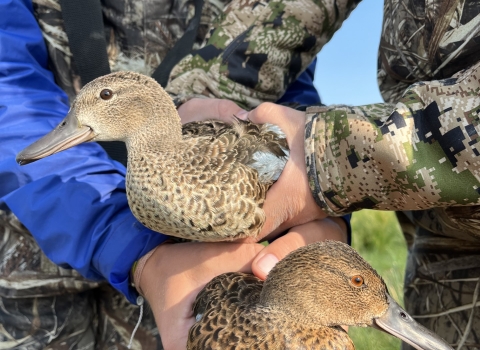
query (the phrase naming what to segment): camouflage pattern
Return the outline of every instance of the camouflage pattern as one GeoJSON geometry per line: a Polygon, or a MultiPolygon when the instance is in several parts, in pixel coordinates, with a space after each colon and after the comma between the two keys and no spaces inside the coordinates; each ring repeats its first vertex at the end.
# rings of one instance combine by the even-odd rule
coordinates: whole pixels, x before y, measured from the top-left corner
{"type": "MultiPolygon", "coordinates": [[[[41,251],[26,228],[19,222],[13,214],[0,209],[0,349],[126,349],[131,335],[140,314],[139,307],[131,304],[121,294],[105,283],[100,283],[87,280],[73,270],[59,267],[51,262],[41,251]]],[[[148,310],[144,314],[140,327],[135,336],[132,349],[162,349],[152,312],[148,310]]]]}
{"type": "MultiPolygon", "coordinates": [[[[435,225],[436,217],[432,216],[432,226],[417,226],[413,243],[409,250],[406,270],[404,303],[410,314],[420,323],[440,335],[456,349],[480,349],[480,259],[479,255],[480,247],[480,239],[474,242],[447,236],[437,233],[439,227],[435,225]]],[[[430,211],[415,211],[406,213],[413,224],[423,216],[423,224],[427,223],[424,216],[434,213],[430,211]]],[[[409,346],[404,344],[403,349],[414,350],[409,346]]],[[[459,234],[463,231],[456,229],[459,234]]]]}
{"type": "MultiPolygon", "coordinates": [[[[316,54],[333,35],[360,0],[287,0],[262,1],[244,0],[205,0],[193,54],[186,57],[173,69],[167,89],[178,105],[193,97],[210,97],[231,99],[244,107],[253,108],[262,102],[278,100],[284,93],[288,85],[298,77],[312,61],[316,54]]],[[[126,0],[102,0],[105,31],[110,66],[112,71],[129,70],[150,75],[184,32],[194,14],[194,0],[146,0],[142,1],[126,0]]],[[[59,0],[33,0],[35,13],[47,44],[51,66],[57,82],[67,93],[71,101],[82,87],[64,28],[59,0]]]]}
{"type": "MultiPolygon", "coordinates": [[[[318,202],[326,211],[333,215],[363,208],[386,210],[416,210],[438,207],[480,204],[480,148],[477,139],[480,128],[480,62],[473,67],[460,73],[456,77],[444,80],[418,83],[411,86],[397,104],[377,104],[358,107],[337,106],[313,108],[308,109],[306,132],[307,165],[313,191],[318,202]],[[458,186],[460,180],[463,186],[458,186]]],[[[480,235],[475,229],[470,233],[478,239],[480,235]]]]}
{"type": "MultiPolygon", "coordinates": [[[[409,247],[409,254],[405,282],[405,307],[419,322],[438,333],[457,349],[480,349],[480,255],[480,222],[479,151],[477,142],[480,107],[480,58],[480,1],[444,0],[385,0],[384,21],[378,60],[378,81],[382,95],[388,103],[356,107],[339,106],[313,107],[307,110],[306,137],[306,159],[311,188],[317,203],[333,216],[365,208],[389,210],[414,210],[397,213],[409,247]],[[461,70],[472,65],[471,69],[461,70]]],[[[402,349],[414,349],[404,343],[402,349]]]]}
{"type": "Polygon", "coordinates": [[[448,78],[457,72],[480,60],[480,53],[478,41],[480,37],[480,0],[384,0],[384,19],[378,59],[378,79],[381,92],[385,101],[393,103],[399,101],[405,90],[413,83],[432,79],[439,80],[448,78]]]}
{"type": "Polygon", "coordinates": [[[274,102],[282,96],[287,86],[299,76],[311,62],[320,49],[326,44],[359,2],[359,0],[243,0],[238,0],[230,2],[223,14],[219,16],[202,47],[186,57],[173,69],[167,91],[176,96],[191,96],[196,95],[229,99],[246,108],[255,108],[259,103],[267,101],[274,102]]]}
{"type": "MultiPolygon", "coordinates": [[[[388,210],[415,210],[400,214],[402,227],[409,243],[409,256],[405,284],[405,307],[419,322],[438,333],[458,349],[479,349],[480,323],[480,255],[480,232],[479,228],[480,200],[479,166],[480,154],[477,144],[480,103],[480,62],[446,80],[417,83],[409,87],[397,104],[380,104],[357,107],[338,106],[312,107],[307,110],[306,137],[306,159],[311,188],[317,203],[333,216],[364,208],[388,210]]],[[[414,349],[404,344],[403,349],[414,349]]]]}
{"type": "MultiPolygon", "coordinates": [[[[102,0],[105,31],[110,66],[112,71],[130,70],[148,75],[152,74],[166,54],[183,34],[194,14],[194,0],[145,0],[141,1],[133,0],[102,0]]],[[[55,75],[56,81],[63,90],[67,92],[71,102],[82,86],[70,49],[62,18],[60,0],[33,0],[35,15],[42,30],[48,50],[51,68],[55,75]]],[[[194,48],[200,46],[213,20],[222,12],[225,5],[225,0],[206,1],[202,11],[201,21],[194,48]]]]}

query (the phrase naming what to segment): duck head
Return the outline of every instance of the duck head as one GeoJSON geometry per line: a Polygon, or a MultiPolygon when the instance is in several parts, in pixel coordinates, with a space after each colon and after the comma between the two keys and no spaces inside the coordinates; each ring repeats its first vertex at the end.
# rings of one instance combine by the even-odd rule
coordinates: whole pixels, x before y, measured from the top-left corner
{"type": "Polygon", "coordinates": [[[260,297],[260,304],[287,314],[287,317],[310,327],[321,326],[370,326],[394,335],[419,350],[453,350],[451,346],[438,336],[418,323],[390,296],[383,280],[371,266],[351,247],[343,243],[335,241],[327,241],[306,246],[295,251],[282,260],[272,269],[265,282],[260,297]]]}
{"type": "Polygon", "coordinates": [[[17,162],[22,165],[27,164],[82,143],[90,141],[124,141],[128,147],[130,143],[163,143],[168,144],[181,139],[181,123],[175,107],[170,97],[156,81],[144,75],[132,72],[116,72],[96,79],[84,86],[75,99],[65,119],[49,133],[17,154],[17,162]]]}

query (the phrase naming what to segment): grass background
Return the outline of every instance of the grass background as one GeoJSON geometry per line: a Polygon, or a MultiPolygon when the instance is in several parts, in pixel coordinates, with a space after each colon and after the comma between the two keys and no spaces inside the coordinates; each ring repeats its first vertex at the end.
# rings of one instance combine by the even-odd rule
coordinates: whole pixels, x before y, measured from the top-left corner
{"type": "MultiPolygon", "coordinates": [[[[396,301],[403,305],[403,284],[407,252],[406,245],[394,212],[388,212],[365,210],[353,213],[352,220],[352,246],[358,251],[361,256],[371,264],[384,279],[391,295],[396,301]]],[[[357,350],[365,350],[376,349],[381,350],[400,349],[401,341],[394,337],[369,327],[368,328],[350,327],[349,334],[353,341],[357,350]]]]}

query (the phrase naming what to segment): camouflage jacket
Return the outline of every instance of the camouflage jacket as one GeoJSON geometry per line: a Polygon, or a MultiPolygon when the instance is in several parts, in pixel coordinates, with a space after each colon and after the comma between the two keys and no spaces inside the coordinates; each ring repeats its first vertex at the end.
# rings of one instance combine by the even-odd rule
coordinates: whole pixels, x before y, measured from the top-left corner
{"type": "MultiPolygon", "coordinates": [[[[194,0],[171,1],[167,0],[138,1],[130,0],[102,0],[102,7],[104,19],[105,35],[108,45],[107,49],[111,71],[130,70],[145,74],[151,75],[166,54],[183,34],[194,14],[194,0]]],[[[51,69],[55,75],[56,81],[72,100],[81,87],[81,82],[69,46],[67,35],[64,28],[61,11],[60,0],[33,0],[34,11],[46,41],[50,59],[51,69]]],[[[201,44],[212,21],[221,13],[227,0],[217,0],[215,1],[205,1],[194,48],[201,44]]]]}
{"type": "MultiPolygon", "coordinates": [[[[287,15],[281,0],[274,3],[253,1],[248,2],[227,0],[205,0],[202,10],[201,20],[193,49],[195,66],[188,64],[190,55],[178,65],[171,77],[167,91],[180,103],[196,95],[231,99],[244,106],[254,107],[264,101],[277,101],[284,93],[288,85],[298,77],[312,61],[318,49],[314,49],[316,38],[300,26],[317,24],[311,17],[292,27],[288,26],[286,32],[277,29],[276,21],[289,20],[297,21],[303,15],[303,11],[287,15]],[[272,47],[270,40],[276,42],[293,34],[292,45],[287,45],[283,50],[276,49],[271,53],[267,52],[272,47]],[[303,37],[305,49],[297,50],[299,35],[303,37]],[[281,66],[271,61],[272,53],[280,58],[281,66]],[[265,42],[262,36],[275,34],[265,42]],[[267,30],[261,29],[269,21],[275,21],[267,25],[267,30]],[[270,76],[273,66],[275,73],[274,79],[270,76]],[[217,71],[217,62],[224,66],[217,71]],[[281,76],[281,85],[277,85],[281,76]],[[290,51],[295,51],[292,57],[290,51]],[[249,43],[252,38],[256,41],[249,43]]],[[[112,71],[129,70],[151,75],[168,52],[183,35],[190,21],[194,16],[194,0],[155,0],[151,1],[113,0],[101,0],[109,62],[112,71]]],[[[35,14],[43,33],[48,49],[51,67],[57,83],[72,100],[82,87],[63,23],[60,0],[33,0],[35,14]]],[[[291,5],[298,6],[297,2],[292,0],[291,5]]],[[[328,36],[334,33],[333,28],[328,36]]]]}
{"type": "MultiPolygon", "coordinates": [[[[480,154],[476,144],[479,106],[480,74],[474,69],[449,79],[452,75],[480,61],[480,0],[414,0],[406,2],[398,0],[384,0],[384,21],[378,60],[378,79],[383,97],[389,103],[359,107],[334,106],[327,108],[312,108],[307,111],[306,132],[306,159],[312,191],[318,203],[332,216],[364,208],[391,210],[408,210],[480,204],[480,190],[478,162],[480,154]],[[435,79],[432,83],[412,84],[435,79]]],[[[265,2],[243,0],[230,3],[207,37],[203,47],[179,63],[172,73],[169,89],[173,93],[200,94],[233,99],[241,105],[254,108],[261,100],[273,102],[330,38],[360,1],[349,0],[274,0],[265,2]],[[237,50],[243,50],[247,59],[242,69],[233,69],[225,57],[237,50]],[[242,85],[242,74],[256,67],[260,67],[259,80],[242,85]]],[[[450,216],[453,209],[437,211],[442,218],[439,231],[455,230],[459,226],[477,233],[473,212],[450,216]],[[473,220],[454,220],[463,214],[473,220]]]]}
{"type": "Polygon", "coordinates": [[[480,204],[479,162],[480,150],[477,143],[480,102],[480,44],[480,1],[435,1],[414,0],[406,3],[398,0],[386,0],[384,12],[384,22],[378,58],[378,79],[384,99],[392,104],[380,104],[357,107],[335,106],[327,108],[310,108],[307,113],[306,134],[307,165],[312,190],[317,203],[332,215],[367,208],[387,210],[414,210],[435,208],[429,211],[413,213],[414,222],[434,232],[469,240],[478,238],[478,207],[471,205],[480,204]],[[465,208],[451,208],[464,205],[472,206],[465,208]],[[469,70],[462,70],[473,65],[469,70]]]}
{"type": "MultiPolygon", "coordinates": [[[[476,146],[480,82],[474,69],[458,81],[446,78],[480,60],[479,40],[480,36],[480,0],[413,0],[406,3],[399,0],[385,0],[384,22],[379,53],[378,81],[385,100],[390,103],[358,107],[331,107],[327,109],[312,109],[307,112],[306,157],[312,190],[317,201],[332,216],[363,208],[399,210],[478,204],[480,195],[477,165],[478,152],[476,146]],[[417,81],[448,80],[410,86],[417,81]],[[445,100],[446,93],[454,97],[445,100]]],[[[263,101],[276,101],[284,92],[289,83],[295,80],[358,4],[360,0],[234,0],[229,2],[206,1],[202,16],[202,22],[194,52],[186,57],[173,69],[167,89],[170,93],[187,99],[194,95],[230,99],[247,108],[253,108],[263,101]]],[[[132,68],[149,74],[157,66],[162,56],[182,33],[193,13],[193,4],[188,1],[172,2],[173,9],[144,2],[125,1],[123,8],[107,1],[103,1],[109,57],[112,70],[132,68]]],[[[78,89],[78,77],[62,67],[72,65],[65,34],[62,29],[57,0],[35,0],[37,16],[44,32],[57,74],[65,74],[56,78],[67,92],[78,89]]]]}

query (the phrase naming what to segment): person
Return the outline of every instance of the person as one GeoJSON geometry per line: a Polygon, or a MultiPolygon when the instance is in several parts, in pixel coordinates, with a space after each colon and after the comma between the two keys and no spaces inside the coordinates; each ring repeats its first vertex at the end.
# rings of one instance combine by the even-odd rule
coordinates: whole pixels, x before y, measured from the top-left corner
{"type": "MultiPolygon", "coordinates": [[[[413,170],[413,174],[403,186],[403,173],[399,172],[399,179],[380,187],[377,197],[363,195],[363,186],[375,184],[376,171],[369,168],[374,155],[369,153],[369,158],[349,147],[347,142],[374,142],[381,131],[388,131],[385,137],[379,137],[379,141],[392,138],[392,144],[400,150],[405,143],[402,132],[410,130],[410,135],[415,135],[412,127],[398,131],[401,127],[402,111],[408,117],[409,108],[421,115],[431,111],[420,98],[442,105],[442,98],[429,91],[430,87],[443,87],[451,82],[454,89],[461,85],[454,85],[458,78],[446,82],[421,84],[413,86],[408,97],[398,109],[393,105],[377,105],[360,108],[332,107],[308,112],[307,134],[314,140],[308,143],[307,153],[308,174],[304,159],[304,131],[305,113],[264,103],[251,113],[242,115],[256,122],[272,118],[276,112],[276,123],[285,129],[292,151],[291,157],[283,174],[268,194],[265,209],[270,214],[262,236],[268,237],[294,224],[310,234],[316,226],[328,222],[338,230],[338,225],[331,219],[320,221],[308,222],[325,216],[325,211],[336,214],[366,207],[389,208],[398,210],[431,208],[443,205],[459,204],[463,205],[476,204],[475,194],[470,193],[466,201],[459,200],[454,191],[449,191],[441,196],[430,197],[418,206],[418,202],[406,200],[405,193],[415,196],[417,187],[422,189],[423,170],[413,170]],[[335,167],[336,158],[343,154],[336,151],[335,137],[341,140],[349,135],[351,139],[341,144],[346,167],[335,167]],[[346,205],[353,188],[365,197],[358,200],[357,195],[352,195],[351,205],[346,205]],[[310,193],[309,178],[314,189],[314,197],[310,193]],[[350,129],[349,117],[352,121],[352,127],[359,125],[358,129],[350,129]],[[322,144],[324,134],[329,138],[329,142],[322,144]],[[385,124],[379,119],[391,116],[385,124]],[[333,168],[324,170],[322,164],[329,165],[333,168]],[[314,134],[308,133],[315,122],[314,134]],[[323,158],[325,149],[330,158],[323,158]],[[349,175],[351,168],[358,172],[349,175]],[[315,199],[320,205],[315,207],[315,199]],[[312,168],[318,162],[320,166],[312,168]],[[325,175],[328,170],[334,171],[325,175]],[[359,126],[365,126],[366,131],[359,126]]],[[[331,37],[360,1],[322,3],[292,1],[248,2],[231,2],[217,19],[201,47],[178,64],[172,72],[167,90],[178,97],[188,99],[193,95],[230,99],[245,108],[255,107],[262,101],[275,101],[295,78],[311,62],[312,58],[331,37]],[[251,79],[245,78],[254,67],[263,73],[251,79]]],[[[161,245],[146,259],[143,273],[139,276],[137,285],[151,304],[162,334],[170,335],[170,329],[175,335],[168,348],[182,347],[184,336],[174,331],[179,329],[185,333],[188,328],[184,325],[193,320],[184,309],[188,303],[183,303],[183,309],[179,310],[178,305],[192,296],[205,277],[191,278],[199,273],[194,264],[178,262],[185,275],[170,274],[165,262],[180,255],[166,253],[189,248],[192,244],[186,245],[161,245]],[[175,293],[168,283],[182,278],[185,283],[201,280],[196,286],[189,286],[191,293],[175,293]],[[168,319],[171,315],[184,315],[180,325],[175,322],[169,330],[168,319]],[[159,285],[161,278],[168,284],[159,285]],[[162,293],[161,286],[167,291],[162,293]]],[[[195,255],[183,250],[183,259],[200,256],[200,261],[218,266],[220,261],[234,261],[229,253],[242,257],[234,267],[239,270],[246,269],[252,262],[255,273],[255,263],[267,258],[271,266],[279,256],[263,253],[268,247],[258,252],[259,247],[255,245],[231,245],[220,247],[203,244],[201,250],[195,249],[195,255]]],[[[475,7],[465,6],[467,17],[458,17],[458,8],[452,7],[456,2],[447,2],[442,6],[432,6],[434,12],[428,18],[445,19],[444,13],[467,22],[474,18],[475,7]],[[445,8],[449,11],[438,13],[434,11],[445,8]]],[[[453,62],[456,57],[474,57],[471,47],[474,43],[455,48],[447,62],[453,62]]],[[[470,100],[457,91],[455,99],[466,102],[459,104],[464,107],[474,105],[476,80],[468,88],[470,100]]],[[[116,270],[108,270],[101,275],[112,276],[113,283],[128,285],[127,278],[116,270]]],[[[98,268],[111,268],[112,264],[104,264],[98,259],[107,257],[106,252],[94,250],[96,256],[92,259],[98,268]]],[[[416,12],[387,12],[386,23],[416,12]]],[[[192,99],[185,103],[178,111],[197,110],[199,100],[192,99]]],[[[460,113],[458,123],[468,126],[472,134],[464,134],[469,137],[475,134],[470,128],[475,123],[460,113]]],[[[413,148],[404,153],[408,155],[396,161],[401,169],[403,163],[399,160],[405,160],[418,150],[413,148]]],[[[474,173],[476,164],[464,162],[468,174],[474,173]]],[[[422,147],[417,155],[431,154],[433,147],[422,147]]],[[[121,261],[126,251],[112,252],[112,256],[121,261]]],[[[426,28],[432,28],[428,26],[420,26],[407,39],[412,38],[426,28]]],[[[458,184],[458,177],[445,177],[448,184],[458,184]]],[[[388,174],[391,163],[387,164],[378,177],[388,174]]],[[[415,158],[417,166],[425,164],[425,157],[415,158]]],[[[386,147],[377,153],[391,155],[390,147],[386,147]]],[[[426,132],[426,143],[437,145],[430,136],[426,132]]],[[[472,332],[464,332],[465,338],[464,343],[473,337],[472,332]]],[[[476,75],[469,70],[465,83],[476,75]]],[[[305,244],[307,234],[297,232],[305,244]]],[[[414,16],[415,20],[423,21],[428,17],[414,16]]],[[[398,3],[392,0],[385,3],[387,7],[398,3]]],[[[451,159],[445,155],[445,160],[439,159],[443,165],[451,159]]],[[[451,175],[448,171],[442,171],[442,176],[451,175]]],[[[466,324],[466,331],[472,325],[473,321],[466,324]]],[[[387,26],[386,36],[393,30],[387,26]]],[[[18,213],[22,209],[19,204],[15,209],[18,213]]],[[[424,45],[424,41],[418,39],[417,44],[424,45]]],[[[417,116],[413,123],[421,123],[417,116]]],[[[418,57],[418,50],[411,56],[418,57]]],[[[401,65],[397,71],[405,71],[401,65]]],[[[468,149],[476,149],[473,143],[468,149]]],[[[476,181],[468,178],[471,185],[476,181]]],[[[421,191],[422,196],[430,191],[421,191]]],[[[436,44],[432,44],[434,55],[436,44]]],[[[28,193],[19,191],[20,196],[28,193]]],[[[437,28],[446,28],[443,24],[437,28]]],[[[476,37],[474,32],[469,37],[476,37]]],[[[448,107],[443,112],[449,112],[448,107]]]]}
{"type": "MultiPolygon", "coordinates": [[[[407,309],[418,321],[439,334],[455,347],[477,349],[480,328],[479,296],[480,284],[478,214],[479,195],[478,160],[480,153],[477,147],[480,76],[479,70],[480,52],[478,47],[480,8],[479,1],[413,1],[406,3],[395,0],[384,0],[384,23],[379,54],[379,80],[382,94],[387,103],[356,107],[338,106],[309,108],[305,113],[270,104],[262,104],[244,117],[258,123],[275,122],[286,132],[292,151],[288,167],[267,195],[265,210],[270,213],[263,234],[280,231],[293,223],[297,224],[321,217],[325,213],[315,209],[321,208],[332,216],[364,208],[403,211],[399,216],[410,248],[405,283],[405,302],[407,309]],[[318,206],[313,204],[309,188],[318,206]]],[[[360,1],[307,2],[296,6],[290,1],[278,2],[272,1],[255,8],[258,21],[254,23],[239,19],[251,18],[242,12],[250,5],[246,2],[230,6],[201,51],[188,56],[173,69],[170,92],[219,96],[232,89],[250,97],[242,100],[247,104],[266,94],[283,90],[294,67],[288,65],[296,59],[308,61],[334,33],[360,1]],[[220,55],[207,56],[228,37],[226,55],[235,47],[253,59],[269,58],[269,78],[251,85],[248,91],[239,86],[241,73],[230,68],[220,55]],[[279,13],[302,13],[296,21],[281,21],[279,13]],[[265,47],[250,44],[258,42],[258,37],[271,45],[265,47]]]]}
{"type": "MultiPolygon", "coordinates": [[[[378,60],[378,78],[383,97],[387,103],[355,107],[348,106],[310,107],[305,113],[268,103],[262,104],[244,117],[258,123],[274,122],[285,131],[293,150],[289,161],[296,164],[295,171],[283,173],[276,185],[269,191],[265,208],[275,215],[268,218],[265,230],[275,230],[279,223],[304,222],[316,217],[302,210],[286,208],[311,208],[311,199],[304,190],[310,188],[318,206],[332,216],[366,208],[397,211],[409,246],[409,254],[405,282],[405,302],[407,310],[420,322],[440,335],[458,349],[478,349],[480,332],[479,292],[480,288],[480,239],[478,221],[480,188],[479,184],[478,114],[480,110],[480,58],[479,41],[480,1],[414,1],[384,0],[384,22],[378,60]]],[[[311,30],[313,44],[320,46],[322,41],[330,37],[359,2],[320,1],[308,7],[311,15],[324,25],[311,30]]],[[[196,56],[192,54],[179,64],[174,74],[185,82],[210,76],[213,71],[226,69],[226,65],[219,59],[196,66],[196,56]],[[181,67],[189,67],[189,71],[181,71],[181,67]]],[[[224,27],[220,24],[211,37],[229,37],[227,19],[224,27]]],[[[286,33],[297,28],[295,23],[280,29],[290,40],[286,33]]],[[[271,53],[283,45],[284,41],[278,39],[279,45],[269,48],[271,53]]],[[[222,86],[228,84],[221,80],[207,84],[222,86]]],[[[201,84],[196,84],[190,91],[202,91],[201,84]]],[[[268,27],[267,22],[276,16],[265,16],[264,27],[268,27]]],[[[188,89],[188,84],[178,83],[179,90],[188,89]]],[[[305,43],[305,36],[297,36],[297,43],[305,43]]],[[[286,5],[278,11],[295,11],[286,5]]],[[[248,28],[247,35],[255,33],[255,29],[248,28]]]]}
{"type": "MultiPolygon", "coordinates": [[[[224,243],[220,244],[166,244],[167,237],[144,228],[131,214],[125,196],[125,167],[111,159],[98,144],[87,144],[33,166],[20,167],[15,162],[16,153],[46,132],[65,115],[81,84],[63,26],[60,1],[11,0],[0,3],[2,33],[0,37],[0,92],[2,96],[0,139],[0,254],[1,258],[0,271],[0,348],[125,348],[140,316],[137,305],[143,303],[129,275],[134,263],[154,248],[158,247],[145,268],[138,285],[149,298],[159,325],[158,331],[151,312],[145,315],[133,341],[133,348],[160,348],[163,342],[167,349],[182,343],[193,317],[185,312],[201,286],[220,273],[230,271],[251,272],[254,258],[265,263],[254,263],[258,274],[266,274],[274,256],[277,260],[300,245],[326,238],[346,240],[346,223],[334,218],[298,226],[266,248],[259,244],[224,243]]],[[[128,69],[150,74],[171,45],[183,34],[189,19],[189,3],[172,1],[170,9],[163,1],[138,3],[105,0],[103,7],[111,68],[115,70],[128,69]]],[[[180,113],[185,121],[199,116],[198,110],[208,111],[208,117],[238,115],[244,110],[229,101],[193,99],[193,104],[201,103],[202,108],[189,112],[189,102],[183,103],[180,113]]],[[[283,98],[284,102],[303,104],[319,103],[319,98],[312,85],[313,67],[294,82],[283,98]]],[[[196,45],[200,45],[211,21],[223,11],[224,2],[206,3],[196,45]]]]}

